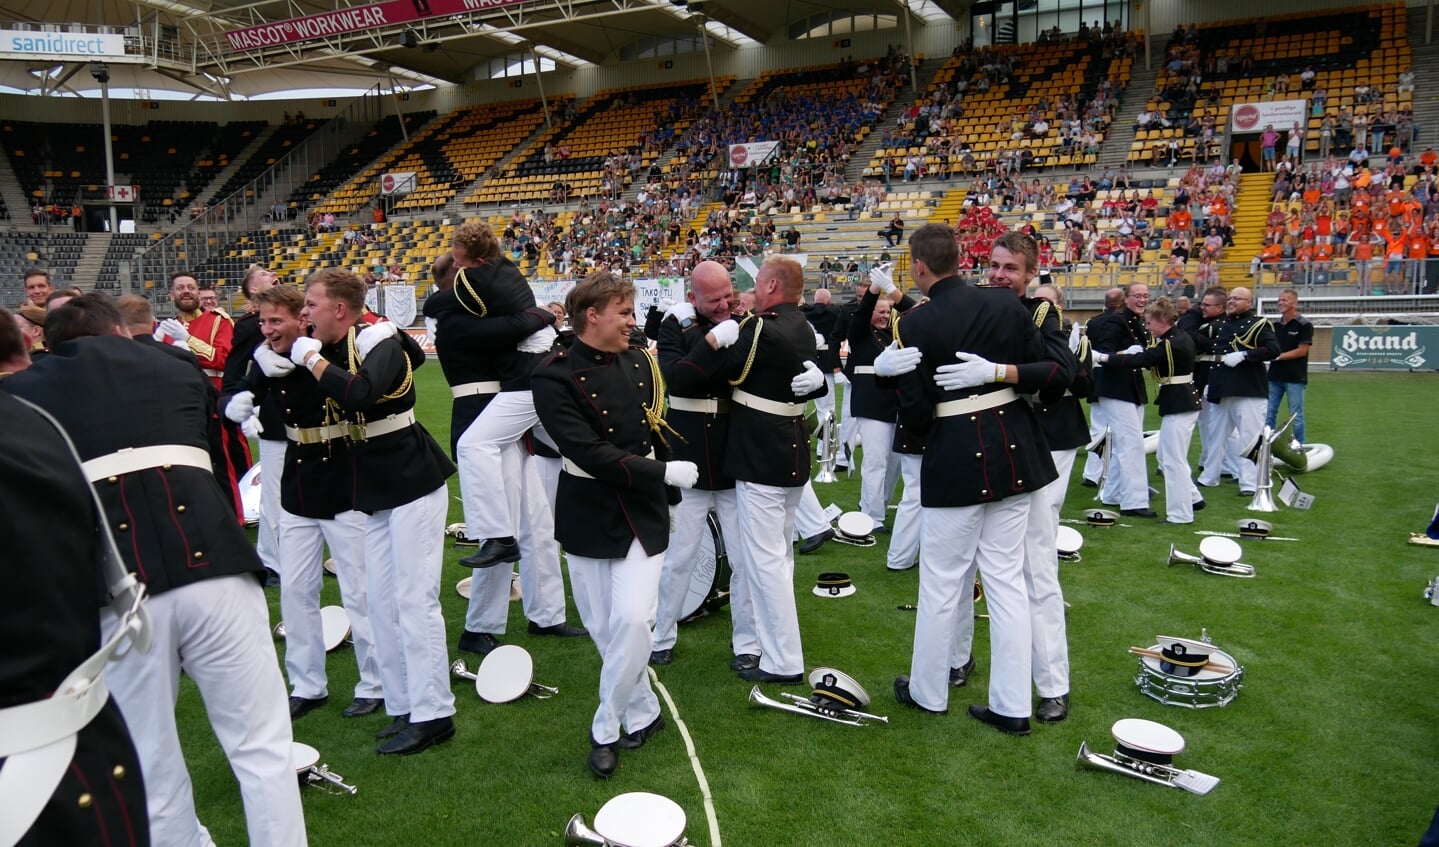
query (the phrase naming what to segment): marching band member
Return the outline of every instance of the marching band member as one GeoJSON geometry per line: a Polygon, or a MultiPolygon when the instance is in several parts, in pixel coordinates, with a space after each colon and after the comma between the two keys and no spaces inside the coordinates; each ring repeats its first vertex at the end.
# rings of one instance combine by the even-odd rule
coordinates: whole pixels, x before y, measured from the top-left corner
{"type": "Polygon", "coordinates": [[[749,584],[760,650],[759,665],[737,672],[746,681],[798,684],[802,681],[804,666],[793,583],[796,511],[811,471],[809,436],[804,424],[805,401],[821,396],[827,390],[823,374],[815,363],[815,334],[798,308],[804,285],[802,268],[793,259],[771,255],[756,273],[756,312],[741,324],[720,322],[706,336],[710,353],[697,346],[693,361],[702,373],[725,376],[735,388],[724,471],[735,479],[740,532],[739,540],[750,576],[749,584]]]}
{"type": "MultiPolygon", "coordinates": [[[[264,343],[252,350],[253,363],[220,401],[227,418],[248,429],[264,418],[264,407],[273,401],[283,416],[275,427],[287,440],[278,466],[270,466],[281,489],[277,532],[278,556],[284,575],[280,588],[281,613],[285,626],[285,665],[292,689],[289,705],[293,721],[328,702],[326,656],[320,610],[323,546],[327,544],[336,566],[343,606],[348,616],[359,674],[352,701],[341,713],[346,718],[362,717],[378,711],[384,699],[369,615],[364,556],[366,517],[352,506],[354,482],[347,421],[333,420],[314,378],[288,358],[294,342],[303,332],[300,316],[305,297],[293,286],[273,286],[254,291],[251,300],[264,343]]],[[[384,328],[368,328],[358,335],[357,345],[387,334],[384,328]]]]}
{"type": "MultiPolygon", "coordinates": [[[[1219,366],[1211,370],[1207,397],[1216,404],[1220,422],[1215,427],[1221,431],[1235,433],[1227,442],[1227,457],[1239,464],[1239,494],[1254,495],[1257,483],[1255,463],[1244,456],[1263,430],[1268,394],[1267,374],[1263,363],[1276,357],[1281,349],[1271,322],[1255,313],[1250,289],[1240,287],[1233,290],[1228,297],[1225,316],[1216,322],[1214,351],[1220,358],[1219,366]]],[[[1202,470],[1198,485],[1215,486],[1219,483],[1222,462],[1215,462],[1202,470]]]]}
{"type": "Polygon", "coordinates": [[[648,681],[647,666],[665,549],[668,543],[670,501],[679,495],[672,487],[691,488],[700,474],[694,462],[669,460],[670,443],[662,432],[664,387],[657,363],[644,348],[630,344],[635,325],[633,285],[603,270],[586,277],[565,299],[578,337],[569,350],[553,353],[536,368],[532,382],[536,412],[564,458],[557,497],[556,535],[567,551],[576,606],[602,658],[598,707],[591,722],[588,767],[597,776],[608,779],[618,767],[619,748],[636,749],[664,725],[658,702],[648,681]]]}
{"type": "Polygon", "coordinates": [[[1223,424],[1216,405],[1207,399],[1207,390],[1210,372],[1217,358],[1212,353],[1217,320],[1225,314],[1227,292],[1222,287],[1214,286],[1203,292],[1199,303],[1180,316],[1176,324],[1177,328],[1188,333],[1195,345],[1194,386],[1201,403],[1197,423],[1200,439],[1199,467],[1203,469],[1211,464],[1227,462],[1227,440],[1230,432],[1220,429],[1223,424]]]}
{"type": "MultiPolygon", "coordinates": [[[[438,289],[426,299],[425,316],[435,325],[431,337],[452,396],[451,453],[458,458],[458,440],[499,392],[517,343],[554,323],[555,317],[551,310],[535,306],[516,312],[479,318],[464,306],[454,290],[459,269],[450,252],[436,258],[431,270],[438,289]]],[[[512,483],[501,488],[511,512],[519,517],[517,532],[524,608],[531,633],[576,636],[587,634],[565,622],[564,590],[550,500],[545,494],[538,463],[527,454],[525,445],[517,441],[500,448],[504,479],[512,483]]],[[[500,645],[497,636],[507,630],[511,574],[510,568],[474,568],[464,628],[458,640],[458,650],[484,655],[500,645]]],[[[498,492],[485,480],[462,470],[461,481],[462,499],[473,506],[492,501],[498,492]]]]}
{"type": "Polygon", "coordinates": [[[667,422],[680,437],[672,443],[674,459],[694,462],[699,470],[699,480],[675,508],[674,523],[666,551],[650,663],[670,664],[677,637],[677,623],[691,581],[708,512],[714,509],[726,540],[731,568],[730,607],[732,626],[732,669],[737,671],[757,666],[760,650],[747,582],[749,575],[741,546],[734,480],[725,474],[726,446],[730,430],[731,386],[723,374],[707,373],[689,357],[697,347],[712,353],[704,340],[712,327],[730,319],[734,293],[728,269],[715,261],[704,261],[694,268],[686,302],[673,306],[659,327],[658,360],[669,391],[667,422]]]}
{"type": "MultiPolygon", "coordinates": [[[[1089,487],[1098,487],[1104,472],[1104,457],[1099,450],[1088,450],[1082,474],[1083,484],[1089,487]]],[[[1089,427],[1090,443],[1101,437],[1107,426],[1103,418],[1103,409],[1099,403],[1091,379],[1091,391],[1084,399],[1090,404],[1089,427]]],[[[1124,306],[1125,293],[1123,289],[1115,287],[1106,291],[1104,299],[1104,311],[1088,322],[1092,324],[1122,310],[1124,306]]],[[[1084,337],[1090,338],[1089,328],[1086,324],[1084,337]]]]}
{"type": "Polygon", "coordinates": [[[831,292],[826,288],[820,288],[814,292],[813,304],[801,304],[801,310],[817,335],[817,352],[819,356],[819,365],[825,376],[828,390],[825,396],[815,401],[817,415],[835,414],[835,385],[841,373],[840,345],[844,337],[844,322],[840,310],[833,305],[831,292]]]}
{"type": "Polygon", "coordinates": [[[1193,482],[1188,461],[1190,443],[1199,412],[1199,396],[1193,385],[1194,343],[1189,334],[1176,328],[1177,314],[1169,298],[1162,297],[1145,310],[1146,326],[1155,342],[1139,354],[1095,354],[1096,359],[1118,367],[1152,368],[1159,386],[1155,403],[1161,417],[1161,426],[1158,462],[1165,479],[1166,497],[1166,516],[1160,523],[1192,524],[1194,511],[1206,505],[1193,482]]]}
{"type": "MultiPolygon", "coordinates": [[[[887,515],[887,506],[899,476],[899,457],[892,451],[897,413],[897,397],[892,387],[882,387],[877,384],[873,361],[891,340],[890,313],[902,296],[895,286],[886,266],[877,266],[870,271],[870,282],[847,329],[849,352],[844,371],[848,382],[848,393],[852,394],[851,407],[864,451],[861,473],[860,510],[869,516],[878,528],[884,526],[887,515]]],[[[905,309],[914,302],[905,298],[905,309]]]]}
{"type": "MultiPolygon", "coordinates": [[[[1095,375],[1096,407],[1112,434],[1110,469],[1100,500],[1109,505],[1119,505],[1121,514],[1140,517],[1157,517],[1149,505],[1149,490],[1143,441],[1143,407],[1147,402],[1147,394],[1142,374],[1137,370],[1116,367],[1099,368],[1095,375]]],[[[1141,283],[1131,283],[1126,290],[1123,308],[1090,321],[1086,331],[1094,350],[1107,353],[1139,352],[1144,349],[1146,338],[1142,314],[1149,301],[1149,288],[1141,283]]]]}
{"type": "MultiPolygon", "coordinates": [[[[291,761],[292,735],[263,592],[256,576],[263,568],[216,482],[206,445],[209,422],[206,380],[193,366],[131,341],[124,333],[119,312],[103,294],[78,297],[52,312],[46,324],[53,355],[4,381],[7,390],[52,412],[73,439],[104,508],[124,562],[146,585],[154,635],[150,651],[130,654],[107,670],[107,685],[127,719],[144,774],[152,842],[167,845],[209,844],[209,835],[197,818],[174,715],[181,669],[199,686],[212,727],[240,783],[251,845],[305,845],[304,814],[291,761]]],[[[120,620],[111,612],[101,612],[105,637],[115,631],[120,620]]]]}
{"type": "MultiPolygon", "coordinates": [[[[902,421],[927,435],[920,486],[923,510],[920,557],[920,596],[911,673],[895,679],[895,695],[899,703],[935,713],[947,712],[950,667],[959,616],[969,614],[969,597],[960,596],[977,566],[983,576],[991,619],[992,669],[989,705],[971,705],[970,716],[1006,732],[1020,735],[1030,732],[1031,619],[1023,569],[1024,530],[1029,516],[1031,493],[1057,478],[1031,405],[1014,390],[1061,392],[1073,376],[1065,362],[1052,360],[1038,328],[1012,293],[976,288],[957,277],[958,249],[951,227],[928,223],[910,237],[911,276],[930,301],[909,311],[900,324],[897,353],[905,356],[909,370],[897,376],[902,421]],[[915,347],[920,355],[900,352],[915,347]]],[[[1017,232],[1000,236],[992,247],[990,276],[1033,275],[1038,255],[1033,240],[1017,232]]]]}
{"type": "Polygon", "coordinates": [[[448,740],[454,735],[454,698],[450,689],[444,623],[438,598],[447,497],[445,480],[455,469],[425,429],[414,419],[413,352],[419,351],[415,342],[388,322],[377,324],[396,333],[363,352],[358,348],[356,334],[363,317],[365,286],[351,271],[326,267],[309,276],[301,318],[312,325],[313,337],[297,337],[290,347],[290,359],[313,375],[335,417],[348,419],[351,430],[350,456],[354,475],[354,508],[366,513],[365,562],[373,632],[387,712],[394,720],[379,733],[378,754],[408,755],[448,740]]]}

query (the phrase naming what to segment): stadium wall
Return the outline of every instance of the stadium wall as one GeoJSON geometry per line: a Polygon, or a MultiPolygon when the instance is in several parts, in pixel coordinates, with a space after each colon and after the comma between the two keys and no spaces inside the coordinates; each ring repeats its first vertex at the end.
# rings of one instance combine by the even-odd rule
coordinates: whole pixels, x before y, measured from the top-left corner
{"type": "MultiPolygon", "coordinates": [[[[1252,0],[1148,0],[1150,4],[1150,31],[1164,35],[1173,32],[1176,25],[1251,18],[1259,14],[1287,14],[1311,10],[1353,8],[1364,5],[1353,0],[1304,0],[1300,3],[1289,3],[1257,6],[1252,0]]],[[[1425,9],[1428,0],[1406,0],[1412,16],[1414,9],[1425,9]]],[[[1147,0],[1132,0],[1136,7],[1147,0]]],[[[1131,12],[1137,20],[1138,14],[1131,12]]]]}

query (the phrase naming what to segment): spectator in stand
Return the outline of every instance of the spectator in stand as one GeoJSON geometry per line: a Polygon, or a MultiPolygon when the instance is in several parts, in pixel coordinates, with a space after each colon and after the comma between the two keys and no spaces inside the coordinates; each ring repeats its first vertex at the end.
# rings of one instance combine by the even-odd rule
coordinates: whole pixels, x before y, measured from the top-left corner
{"type": "Polygon", "coordinates": [[[1276,147],[1278,136],[1271,123],[1265,127],[1261,135],[1261,166],[1264,171],[1275,171],[1276,147]]]}

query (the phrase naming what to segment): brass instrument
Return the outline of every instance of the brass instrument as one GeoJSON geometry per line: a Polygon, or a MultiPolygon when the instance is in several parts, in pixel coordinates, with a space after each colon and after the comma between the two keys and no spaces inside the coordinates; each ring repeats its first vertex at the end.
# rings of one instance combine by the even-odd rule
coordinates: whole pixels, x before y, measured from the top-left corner
{"type": "Polygon", "coordinates": [[[838,481],[835,472],[839,448],[838,428],[833,411],[824,411],[821,415],[814,431],[819,440],[819,470],[814,480],[817,483],[833,483],[838,481]]]}
{"type": "Polygon", "coordinates": [[[1216,777],[1191,770],[1183,770],[1164,765],[1149,762],[1126,755],[1117,749],[1112,756],[1095,753],[1089,750],[1086,743],[1082,741],[1078,753],[1076,763],[1077,767],[1109,771],[1155,784],[1184,790],[1201,796],[1209,793],[1221,781],[1216,777]]]}
{"type": "Polygon", "coordinates": [[[1295,421],[1297,420],[1297,414],[1293,414],[1285,423],[1270,439],[1272,455],[1291,467],[1300,472],[1308,471],[1308,455],[1293,435],[1295,421]]]}
{"type": "MultiPolygon", "coordinates": [[[[560,690],[556,687],[552,687],[530,682],[524,693],[539,699],[548,699],[558,694],[560,690]]],[[[463,659],[458,659],[451,665],[451,673],[453,677],[479,682],[479,673],[469,671],[463,659]]]]}
{"type": "MultiPolygon", "coordinates": [[[[566,826],[563,834],[565,847],[623,847],[613,842],[608,840],[588,826],[585,821],[582,813],[575,813],[570,819],[566,826]]],[[[688,847],[689,843],[687,839],[682,837],[678,842],[674,842],[670,847],[688,847]]]]}
{"type": "Polygon", "coordinates": [[[689,843],[683,834],[686,824],[684,812],[674,801],[665,796],[644,792],[631,792],[613,797],[603,805],[594,818],[596,828],[592,828],[586,823],[582,812],[572,815],[563,831],[565,847],[631,847],[662,844],[668,847],[688,847],[689,843]]]}
{"type": "Polygon", "coordinates": [[[763,694],[758,685],[752,688],[748,698],[748,702],[770,708],[852,726],[864,726],[866,721],[877,721],[887,723],[887,717],[868,714],[845,709],[837,710],[822,708],[806,699],[793,695],[784,695],[798,702],[788,702],[773,699],[763,694]]]}
{"type": "Polygon", "coordinates": [[[1168,566],[1183,564],[1190,564],[1199,566],[1203,571],[1214,574],[1239,578],[1253,578],[1256,574],[1254,566],[1236,561],[1225,561],[1211,557],[1199,556],[1194,556],[1178,550],[1175,545],[1171,544],[1167,561],[1168,566]]]}

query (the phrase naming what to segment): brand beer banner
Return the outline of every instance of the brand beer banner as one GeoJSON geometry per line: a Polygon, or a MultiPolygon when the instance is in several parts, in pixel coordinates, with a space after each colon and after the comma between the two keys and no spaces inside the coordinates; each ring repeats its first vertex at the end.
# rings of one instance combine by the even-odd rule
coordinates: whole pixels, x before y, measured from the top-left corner
{"type": "Polygon", "coordinates": [[[1334,326],[1330,364],[1338,370],[1384,369],[1389,370],[1435,369],[1434,357],[1427,355],[1427,346],[1439,346],[1439,326],[1334,326]]]}
{"type": "Polygon", "coordinates": [[[1302,99],[1292,100],[1241,103],[1232,106],[1230,127],[1233,134],[1260,133],[1269,125],[1279,132],[1287,132],[1296,124],[1307,126],[1307,101],[1302,99]]]}

